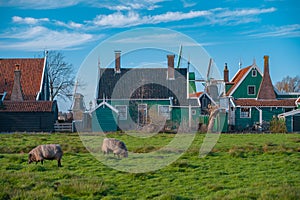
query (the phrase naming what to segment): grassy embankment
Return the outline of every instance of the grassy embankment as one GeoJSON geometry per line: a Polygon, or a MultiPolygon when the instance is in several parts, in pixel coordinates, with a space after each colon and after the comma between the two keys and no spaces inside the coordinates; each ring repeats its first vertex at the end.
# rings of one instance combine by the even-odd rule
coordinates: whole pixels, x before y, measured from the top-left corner
{"type": "MultiPolygon", "coordinates": [[[[97,160],[84,148],[78,134],[0,134],[0,199],[140,199],[300,199],[300,134],[254,134],[232,135],[222,135],[211,153],[204,158],[199,158],[199,151],[204,135],[198,134],[190,148],[175,162],[157,171],[137,174],[117,171],[108,167],[97,160]],[[63,168],[57,168],[57,161],[45,161],[44,165],[27,164],[27,153],[36,145],[46,143],[60,143],[65,153],[62,160],[63,168]]],[[[146,152],[160,148],[170,141],[175,136],[171,134],[159,134],[153,137],[145,139],[137,138],[126,135],[113,134],[112,136],[125,141],[130,152],[146,152]]]]}

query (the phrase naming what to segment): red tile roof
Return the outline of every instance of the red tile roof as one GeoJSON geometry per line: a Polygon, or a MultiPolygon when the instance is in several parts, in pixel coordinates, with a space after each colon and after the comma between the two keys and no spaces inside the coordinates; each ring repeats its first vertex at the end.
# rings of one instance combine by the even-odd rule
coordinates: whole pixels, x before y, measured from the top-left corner
{"type": "Polygon", "coordinates": [[[199,97],[204,93],[202,92],[198,92],[190,94],[189,93],[189,97],[199,97]]]}
{"type": "Polygon", "coordinates": [[[24,97],[24,100],[35,100],[38,92],[40,91],[40,86],[43,73],[44,65],[44,58],[37,58],[29,59],[0,59],[0,93],[7,91],[6,100],[10,100],[12,90],[14,81],[14,75],[15,65],[18,64],[20,65],[21,75],[21,84],[24,97]]]}
{"type": "Polygon", "coordinates": [[[50,112],[54,111],[53,108],[56,103],[55,101],[24,101],[20,102],[8,101],[4,101],[2,106],[0,108],[0,112],[50,112]]]}
{"type": "Polygon", "coordinates": [[[240,69],[231,81],[230,83],[234,85],[228,90],[229,91],[225,94],[228,96],[229,96],[231,92],[235,89],[238,84],[244,76],[249,70],[252,66],[248,66],[248,67],[241,69],[240,69]]]}
{"type": "Polygon", "coordinates": [[[236,99],[238,100],[234,100],[234,102],[236,105],[237,106],[250,106],[267,107],[296,107],[295,101],[297,100],[295,99],[291,99],[273,100],[265,100],[247,99],[236,99]]]}

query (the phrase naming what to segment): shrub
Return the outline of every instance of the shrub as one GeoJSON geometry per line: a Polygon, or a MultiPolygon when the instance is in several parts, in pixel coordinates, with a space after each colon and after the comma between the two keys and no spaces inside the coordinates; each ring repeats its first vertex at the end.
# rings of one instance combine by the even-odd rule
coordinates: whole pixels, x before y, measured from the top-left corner
{"type": "Polygon", "coordinates": [[[282,118],[273,117],[273,118],[270,123],[270,132],[273,133],[285,133],[287,132],[286,123],[285,125],[285,120],[282,118]]]}

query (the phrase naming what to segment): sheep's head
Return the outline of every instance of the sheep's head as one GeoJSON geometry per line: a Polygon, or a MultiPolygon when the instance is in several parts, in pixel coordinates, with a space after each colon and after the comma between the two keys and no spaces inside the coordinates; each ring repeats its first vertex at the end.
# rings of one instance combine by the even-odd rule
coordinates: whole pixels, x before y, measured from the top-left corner
{"type": "Polygon", "coordinates": [[[28,158],[28,164],[32,163],[32,162],[36,161],[35,156],[33,154],[29,153],[28,158]]]}
{"type": "Polygon", "coordinates": [[[128,157],[128,152],[125,150],[122,150],[124,151],[120,154],[124,157],[128,157]]]}

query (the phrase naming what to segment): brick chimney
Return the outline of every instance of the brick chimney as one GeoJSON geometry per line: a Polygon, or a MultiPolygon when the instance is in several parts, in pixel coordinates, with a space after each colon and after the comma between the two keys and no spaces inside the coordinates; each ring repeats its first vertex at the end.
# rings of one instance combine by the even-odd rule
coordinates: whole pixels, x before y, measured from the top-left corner
{"type": "Polygon", "coordinates": [[[120,50],[116,50],[115,53],[115,71],[116,73],[120,73],[121,71],[120,72],[121,64],[121,51],[120,50]]]}
{"type": "Polygon", "coordinates": [[[174,61],[175,55],[167,55],[168,65],[168,71],[167,78],[170,80],[175,79],[174,72],[174,61]]]}
{"type": "Polygon", "coordinates": [[[227,65],[227,63],[225,63],[224,72],[224,81],[225,83],[229,82],[229,71],[227,65]]]}
{"type": "Polygon", "coordinates": [[[258,95],[258,99],[276,99],[276,97],[273,86],[270,75],[269,70],[269,56],[264,56],[264,72],[262,82],[259,91],[258,95]]]}
{"type": "Polygon", "coordinates": [[[21,76],[20,65],[18,64],[15,65],[14,78],[14,82],[12,91],[11,96],[11,101],[22,101],[24,100],[22,91],[21,80],[21,76]]]}

